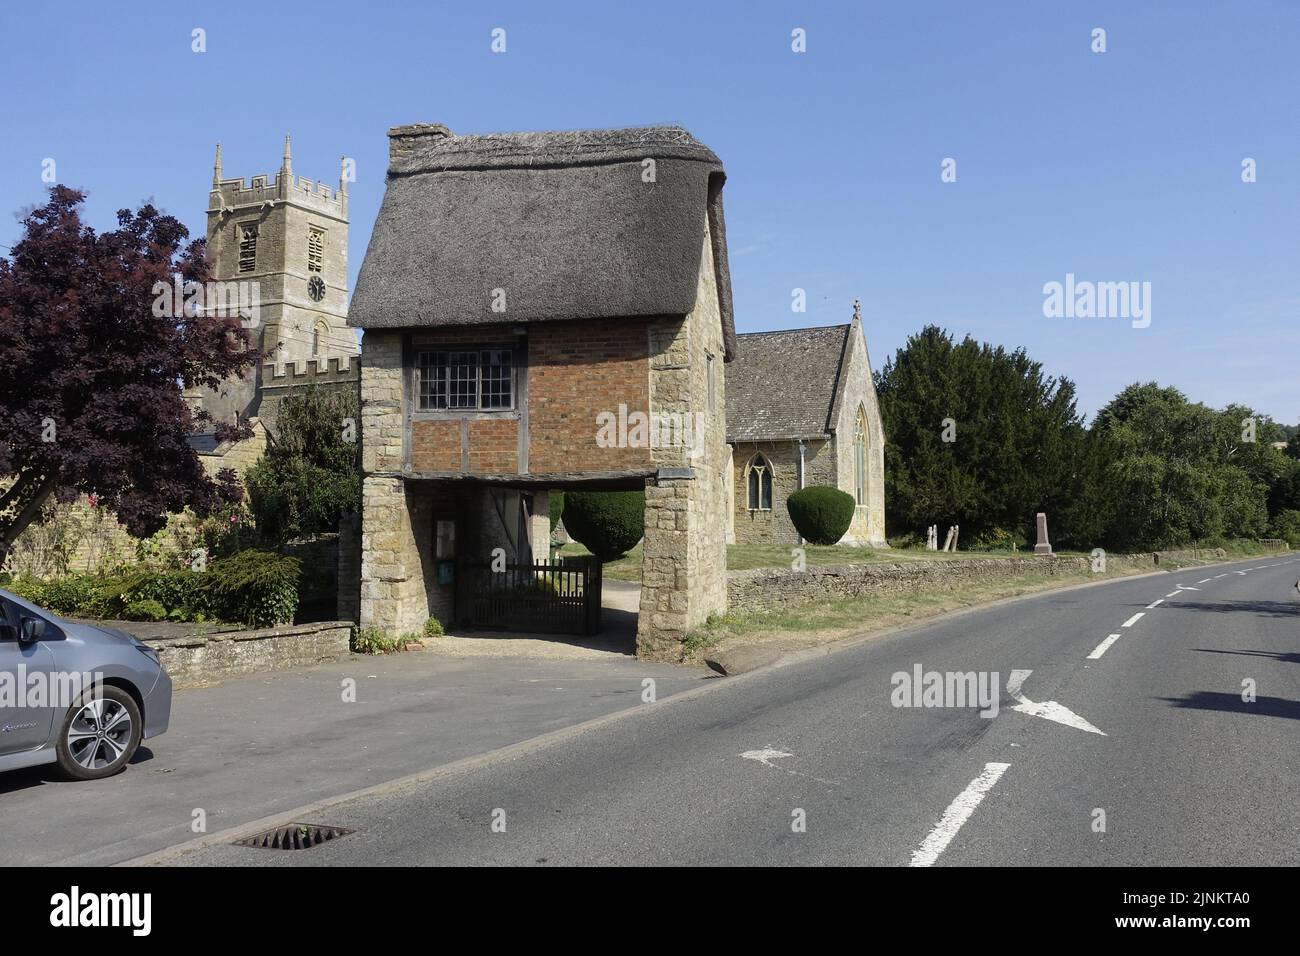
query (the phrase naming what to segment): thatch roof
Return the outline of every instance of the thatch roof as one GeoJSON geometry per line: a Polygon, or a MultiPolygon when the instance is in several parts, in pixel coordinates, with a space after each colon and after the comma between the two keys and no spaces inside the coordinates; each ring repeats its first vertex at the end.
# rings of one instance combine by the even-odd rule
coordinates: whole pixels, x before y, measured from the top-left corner
{"type": "Polygon", "coordinates": [[[737,359],[727,368],[726,379],[727,441],[746,442],[826,438],[833,428],[832,415],[851,325],[838,325],[825,327],[740,334],[737,359]]]}
{"type": "Polygon", "coordinates": [[[349,324],[366,329],[685,314],[694,309],[706,218],[711,230],[727,357],[734,355],[735,338],[721,194],[725,174],[717,156],[678,126],[627,129],[451,136],[441,127],[406,127],[393,131],[395,145],[384,198],[349,308],[349,324]],[[506,290],[506,313],[492,311],[494,289],[506,290]],[[643,181],[643,160],[655,160],[654,182],[643,181]]]}

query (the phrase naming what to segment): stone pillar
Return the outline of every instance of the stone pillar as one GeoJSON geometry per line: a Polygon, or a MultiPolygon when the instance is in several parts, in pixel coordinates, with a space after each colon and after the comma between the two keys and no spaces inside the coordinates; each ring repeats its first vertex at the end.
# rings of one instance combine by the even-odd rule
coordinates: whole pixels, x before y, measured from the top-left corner
{"type": "Polygon", "coordinates": [[[726,550],[729,459],[725,433],[725,376],[720,308],[710,239],[705,230],[695,309],[684,320],[662,319],[650,329],[650,415],[679,415],[691,423],[692,440],[687,447],[672,443],[650,448],[657,476],[647,481],[642,585],[637,638],[637,656],[650,660],[681,661],[688,632],[704,623],[711,614],[725,613],[727,602],[726,550]]]}
{"type": "Polygon", "coordinates": [[[424,578],[424,569],[411,508],[403,479],[395,477],[366,476],[363,481],[363,501],[360,627],[375,628],[392,635],[421,632],[428,615],[428,602],[424,578]]]}
{"type": "Polygon", "coordinates": [[[701,492],[697,479],[660,479],[646,488],[646,521],[643,561],[643,571],[637,644],[638,657],[651,660],[678,661],[682,654],[682,643],[690,630],[703,624],[710,614],[726,612],[725,570],[716,566],[725,559],[722,515],[710,516],[698,497],[701,492]]]}
{"type": "Polygon", "coordinates": [[[1034,549],[1035,555],[1044,555],[1049,556],[1053,553],[1051,545],[1048,539],[1047,520],[1046,514],[1039,512],[1036,517],[1037,531],[1037,542],[1034,549]]]}
{"type": "Polygon", "coordinates": [[[549,494],[546,490],[533,493],[533,505],[530,520],[529,534],[532,550],[532,558],[533,562],[549,563],[550,553],[551,524],[549,516],[549,494]]]}

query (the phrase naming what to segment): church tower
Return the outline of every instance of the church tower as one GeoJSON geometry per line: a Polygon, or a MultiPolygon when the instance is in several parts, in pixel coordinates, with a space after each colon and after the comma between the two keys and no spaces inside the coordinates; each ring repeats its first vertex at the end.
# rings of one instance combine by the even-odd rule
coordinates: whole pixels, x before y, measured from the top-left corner
{"type": "MultiPolygon", "coordinates": [[[[348,285],[347,266],[348,212],[346,165],[341,169],[338,189],[294,175],[290,139],[286,134],[281,167],[274,176],[256,175],[249,180],[223,178],[221,147],[217,146],[207,213],[207,249],[213,280],[256,283],[259,312],[253,340],[264,350],[266,363],[325,369],[329,358],[358,355],[355,333],[347,326],[348,285]]],[[[220,421],[257,414],[262,369],[251,371],[245,380],[230,383],[217,395],[205,394],[203,403],[220,421]]]]}

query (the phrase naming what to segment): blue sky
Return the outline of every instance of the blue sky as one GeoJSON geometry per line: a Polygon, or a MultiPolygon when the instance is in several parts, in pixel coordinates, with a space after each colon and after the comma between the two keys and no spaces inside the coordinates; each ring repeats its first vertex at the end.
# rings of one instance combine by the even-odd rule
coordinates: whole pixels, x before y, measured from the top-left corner
{"type": "Polygon", "coordinates": [[[738,327],[746,331],[846,322],[859,296],[876,367],[927,322],[1028,352],[1079,386],[1081,408],[1090,414],[1131,381],[1158,379],[1214,406],[1240,401],[1289,424],[1300,418],[1300,2],[1019,2],[771,3],[336,3],[299,4],[51,3],[5,5],[0,24],[0,79],[6,92],[0,153],[0,245],[18,236],[13,212],[42,200],[41,162],[56,159],[59,180],[89,190],[88,218],[108,228],[114,209],[150,198],[202,234],[214,142],[223,142],[225,176],[275,172],[285,131],[293,135],[296,173],[335,183],[341,154],[356,157],[358,181],[351,186],[350,264],[354,281],[383,191],[388,126],[417,121],[444,122],[456,133],[681,123],[719,154],[727,168],[726,206],[738,327]],[[1151,282],[1151,327],[1136,330],[1124,319],[1044,318],[1042,286],[1068,274],[1096,281],[1151,282]],[[957,182],[940,182],[940,163],[949,156],[957,161],[957,182]],[[807,290],[807,313],[791,313],[793,288],[807,290]],[[506,30],[506,53],[490,52],[491,30],[506,30]],[[206,30],[207,53],[191,52],[191,30],[206,30]],[[1245,157],[1257,161],[1258,182],[1240,181],[1245,157]],[[1106,53],[1090,51],[1095,27],[1106,29],[1106,53]],[[807,52],[790,50],[794,28],[806,30],[807,52]]]}

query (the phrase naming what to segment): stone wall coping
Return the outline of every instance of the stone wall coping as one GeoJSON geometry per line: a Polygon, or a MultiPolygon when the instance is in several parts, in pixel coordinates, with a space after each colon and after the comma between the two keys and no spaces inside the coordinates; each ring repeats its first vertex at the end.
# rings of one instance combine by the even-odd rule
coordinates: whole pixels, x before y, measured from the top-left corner
{"type": "Polygon", "coordinates": [[[355,625],[351,621],[324,621],[293,625],[282,625],[268,628],[226,631],[157,638],[141,638],[149,646],[161,649],[181,647],[195,647],[225,641],[240,641],[261,640],[310,634],[344,628],[350,629],[355,625]]]}

